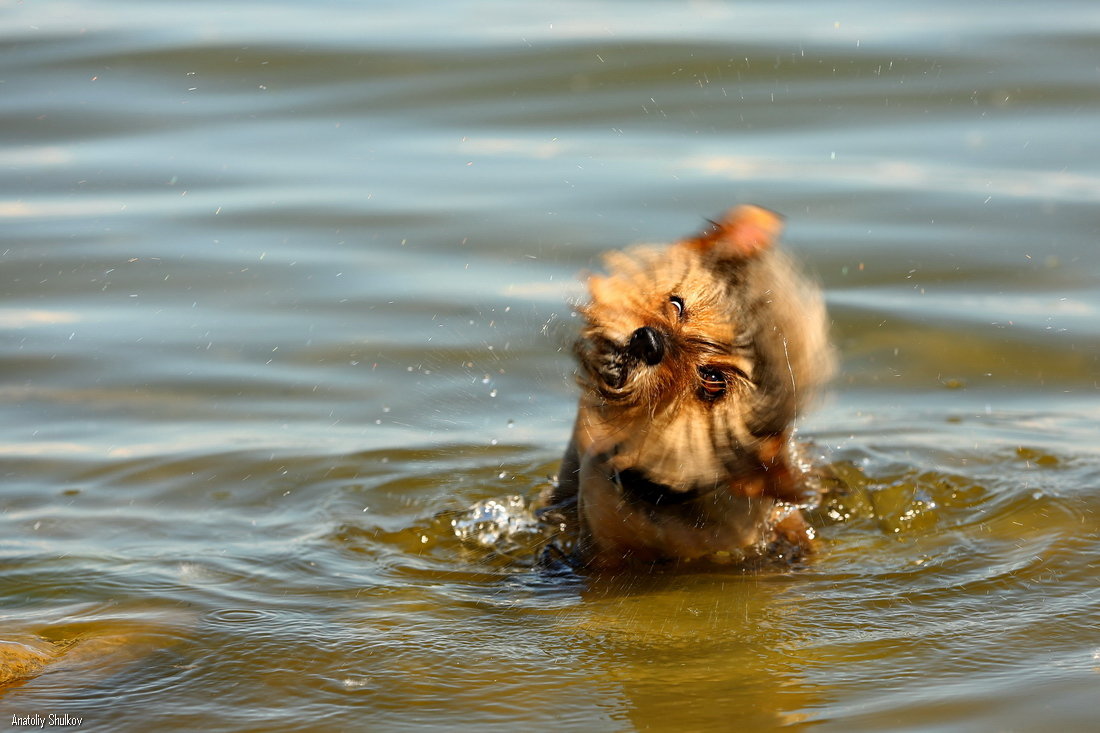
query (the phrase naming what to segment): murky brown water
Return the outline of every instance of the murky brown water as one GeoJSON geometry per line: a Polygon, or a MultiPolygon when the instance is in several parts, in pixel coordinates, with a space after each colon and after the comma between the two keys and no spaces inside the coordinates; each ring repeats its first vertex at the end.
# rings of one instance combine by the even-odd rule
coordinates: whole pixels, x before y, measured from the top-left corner
{"type": "Polygon", "coordinates": [[[502,4],[108,2],[0,4],[0,400],[0,715],[80,716],[82,730],[269,730],[562,727],[567,729],[1086,730],[1095,727],[1100,665],[1100,288],[1100,10],[1085,1],[1029,6],[932,2],[903,9],[862,4],[583,3],[540,8],[502,4]],[[842,365],[832,392],[800,432],[849,489],[815,516],[823,551],[803,567],[592,578],[533,570],[525,547],[460,541],[449,522],[480,501],[533,494],[556,469],[574,411],[565,340],[575,276],[604,249],[680,236],[732,204],[753,201],[786,214],[789,244],[825,286],[842,365]]]}

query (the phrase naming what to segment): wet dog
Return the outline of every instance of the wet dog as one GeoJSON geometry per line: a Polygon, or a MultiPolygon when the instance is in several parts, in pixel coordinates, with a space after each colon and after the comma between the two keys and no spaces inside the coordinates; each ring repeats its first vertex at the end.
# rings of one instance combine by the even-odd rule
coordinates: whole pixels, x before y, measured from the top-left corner
{"type": "Polygon", "coordinates": [[[705,561],[726,563],[773,552],[798,554],[811,548],[813,534],[800,509],[817,501],[817,490],[806,480],[791,443],[792,423],[830,374],[832,362],[822,295],[775,246],[783,223],[776,213],[745,205],[735,209],[697,235],[664,247],[641,247],[605,254],[606,274],[588,277],[589,301],[578,308],[584,324],[574,347],[581,395],[575,425],[550,502],[575,520],[577,539],[573,553],[574,565],[607,570],[630,564],[705,561]]]}

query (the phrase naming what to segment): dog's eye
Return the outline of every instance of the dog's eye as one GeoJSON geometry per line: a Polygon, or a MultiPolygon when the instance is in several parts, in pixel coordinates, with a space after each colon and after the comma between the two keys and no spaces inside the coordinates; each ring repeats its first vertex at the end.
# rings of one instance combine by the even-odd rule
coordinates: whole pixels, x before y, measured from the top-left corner
{"type": "Polygon", "coordinates": [[[712,367],[699,367],[698,371],[701,380],[700,385],[700,396],[706,400],[715,400],[721,397],[726,391],[726,375],[721,371],[712,367]]]}
{"type": "Polygon", "coordinates": [[[684,303],[682,298],[676,295],[672,295],[668,298],[677,319],[683,319],[684,315],[684,303]]]}

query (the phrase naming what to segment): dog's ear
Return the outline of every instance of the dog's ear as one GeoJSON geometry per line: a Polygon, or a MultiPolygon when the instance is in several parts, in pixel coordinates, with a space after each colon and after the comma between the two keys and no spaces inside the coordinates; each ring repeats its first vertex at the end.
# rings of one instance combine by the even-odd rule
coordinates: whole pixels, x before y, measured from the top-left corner
{"type": "Polygon", "coordinates": [[[684,245],[702,253],[711,255],[721,260],[738,260],[752,258],[770,249],[778,239],[783,227],[783,218],[776,213],[758,206],[744,205],[730,209],[719,221],[711,221],[709,227],[694,238],[685,240],[684,245]]]}

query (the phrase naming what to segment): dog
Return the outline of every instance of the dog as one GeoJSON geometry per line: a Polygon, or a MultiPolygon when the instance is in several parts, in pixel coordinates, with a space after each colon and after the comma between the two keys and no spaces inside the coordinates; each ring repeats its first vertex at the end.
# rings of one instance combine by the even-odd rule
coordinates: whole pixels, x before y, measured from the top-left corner
{"type": "Polygon", "coordinates": [[[584,323],[574,346],[580,397],[575,426],[547,507],[576,523],[570,564],[593,570],[611,570],[632,565],[701,562],[728,563],[769,554],[798,556],[812,549],[814,533],[801,511],[820,500],[820,491],[805,475],[792,440],[792,424],[831,375],[833,360],[821,291],[776,247],[783,220],[775,213],[752,205],[734,208],[698,234],[665,247],[642,246],[604,254],[606,274],[587,277],[589,300],[577,309],[584,323]]]}

